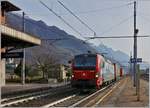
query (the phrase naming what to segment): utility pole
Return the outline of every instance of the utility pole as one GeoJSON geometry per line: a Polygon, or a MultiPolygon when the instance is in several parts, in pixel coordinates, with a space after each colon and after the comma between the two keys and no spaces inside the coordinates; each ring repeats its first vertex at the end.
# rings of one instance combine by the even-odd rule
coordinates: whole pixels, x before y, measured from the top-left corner
{"type": "Polygon", "coordinates": [[[137,101],[140,101],[140,65],[138,64],[136,68],[137,68],[137,85],[136,89],[137,97],[137,101]]]}
{"type": "Polygon", "coordinates": [[[137,62],[140,62],[137,57],[137,34],[139,30],[136,28],[136,1],[134,1],[134,56],[133,54],[134,58],[133,56],[134,62],[133,66],[134,74],[134,87],[136,87],[136,89],[137,101],[141,100],[140,99],[140,70],[139,66],[140,68],[139,63],[137,66],[137,62]]]}
{"type": "Polygon", "coordinates": [[[132,60],[132,54],[130,52],[130,59],[129,63],[130,67],[130,75],[132,80],[133,80],[133,76],[132,65],[131,58],[132,60]]]}
{"type": "Polygon", "coordinates": [[[136,1],[134,1],[134,53],[133,57],[135,61],[133,65],[134,81],[134,88],[136,85],[136,74],[137,70],[136,72],[137,60],[137,37],[138,29],[136,29],[136,1]]]}
{"type": "MultiPolygon", "coordinates": [[[[22,85],[26,84],[25,83],[25,48],[23,48],[23,52],[22,65],[22,70],[21,74],[22,80],[22,85]]],[[[23,11],[22,16],[23,14],[22,19],[22,32],[26,31],[25,30],[25,20],[24,19],[25,13],[23,11]]]]}

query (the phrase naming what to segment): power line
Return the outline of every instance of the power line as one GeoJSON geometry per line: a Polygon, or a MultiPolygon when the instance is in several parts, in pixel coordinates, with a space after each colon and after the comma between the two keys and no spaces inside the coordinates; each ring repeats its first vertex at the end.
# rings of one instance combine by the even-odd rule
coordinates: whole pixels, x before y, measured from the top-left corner
{"type": "MultiPolygon", "coordinates": [[[[84,14],[93,13],[105,11],[109,10],[116,9],[123,7],[128,6],[133,4],[133,2],[131,2],[129,3],[117,6],[110,7],[101,9],[95,9],[87,11],[85,11],[73,12],[76,14],[84,14]]],[[[35,11],[30,14],[27,15],[49,15],[46,13],[40,13],[38,10],[37,12],[35,11]]],[[[61,13],[63,14],[59,14],[62,15],[66,15],[69,13],[61,13]]]]}
{"type": "Polygon", "coordinates": [[[49,44],[50,45],[52,45],[57,42],[63,40],[67,40],[69,38],[54,38],[56,39],[52,38],[54,39],[41,39],[41,40],[46,42],[51,41],[49,44]]]}
{"type": "MultiPolygon", "coordinates": [[[[58,41],[70,39],[68,38],[52,38],[54,39],[50,38],[44,38],[40,40],[47,41],[53,41],[49,44],[51,45],[56,42],[58,41]]],[[[30,18],[26,19],[25,17],[25,22],[31,23],[32,24],[37,26],[37,22],[36,24],[35,21],[33,19],[28,19],[30,18]],[[33,20],[35,22],[33,22],[29,20],[33,20]]],[[[51,30],[50,31],[54,33],[55,33],[59,36],[65,36],[65,35],[55,31],[51,30]]],[[[18,14],[15,14],[14,17],[18,18],[20,14],[16,15],[18,14]]],[[[26,31],[24,32],[32,35],[34,35],[29,32],[26,31]]],[[[39,26],[37,27],[39,27],[43,30],[45,30],[43,27],[39,26]]],[[[87,43],[83,40],[81,40],[85,42],[83,43],[87,43]]],[[[26,13],[26,15],[30,15],[28,14],[26,13]]],[[[26,25],[27,23],[24,24],[26,25]]],[[[11,14],[10,12],[9,14],[11,14]]]]}
{"type": "Polygon", "coordinates": [[[57,2],[61,5],[71,14],[82,24],[85,26],[94,33],[94,37],[96,34],[96,32],[90,27],[89,26],[88,24],[87,24],[83,21],[76,15],[68,8],[61,2],[59,1],[57,2]]]}
{"type": "Polygon", "coordinates": [[[41,40],[49,41],[50,40],[65,40],[70,38],[54,38],[52,39],[53,38],[49,39],[45,38],[47,39],[42,38],[41,40]]]}
{"type": "MultiPolygon", "coordinates": [[[[133,2],[132,2],[118,6],[108,7],[110,8],[97,9],[88,11],[74,12],[76,14],[85,14],[99,12],[108,10],[117,9],[123,7],[128,6],[133,4],[133,2]]],[[[61,15],[65,15],[67,14],[63,14],[61,15]]]]}
{"type": "MultiPolygon", "coordinates": [[[[128,21],[133,15],[123,20],[117,24],[112,26],[106,30],[101,33],[100,35],[105,35],[103,34],[107,33],[116,27],[117,27],[122,24],[128,21]]],[[[91,38],[84,40],[87,41],[88,41],[92,39],[93,38],[95,37],[89,37],[91,38]]]]}
{"type": "Polygon", "coordinates": [[[72,26],[60,16],[50,8],[44,3],[43,2],[39,0],[40,3],[50,11],[61,20],[67,25],[74,31],[80,35],[81,36],[83,35],[79,32],[72,26]]]}
{"type": "Polygon", "coordinates": [[[143,15],[140,15],[141,18],[145,20],[145,21],[150,23],[150,19],[143,15]]]}
{"type": "Polygon", "coordinates": [[[137,12],[145,16],[150,17],[150,14],[141,12],[137,12]]]}
{"type": "MultiPolygon", "coordinates": [[[[26,22],[30,23],[39,27],[40,29],[45,30],[43,27],[37,25],[39,24],[36,23],[35,20],[31,19],[26,19],[25,17],[25,22],[26,22]],[[33,22],[29,20],[33,20],[35,22],[33,22]]],[[[68,38],[56,38],[54,39],[47,38],[43,39],[40,40],[59,40],[70,39],[68,38]]],[[[51,32],[57,34],[59,36],[65,36],[65,35],[55,31],[51,30],[50,29],[51,32]]],[[[25,31],[23,32],[33,35],[32,33],[25,31]]],[[[14,17],[18,18],[18,15],[15,14],[14,17]]],[[[25,15],[30,15],[26,13],[25,15]]],[[[27,23],[24,24],[27,26],[27,23]]],[[[9,12],[9,14],[10,14],[10,13],[9,12]]]]}
{"type": "Polygon", "coordinates": [[[101,35],[105,35],[103,34],[107,33],[113,29],[117,27],[126,22],[132,17],[133,17],[133,15],[129,17],[125,19],[124,19],[120,22],[117,24],[112,26],[100,34],[101,35]]]}
{"type": "MultiPolygon", "coordinates": [[[[99,38],[104,39],[109,39],[118,38],[116,39],[123,38],[135,38],[132,36],[108,36],[104,37],[105,36],[101,37],[86,37],[90,39],[95,39],[99,38]]],[[[150,35],[145,35],[141,36],[136,36],[139,38],[143,38],[150,37],[150,35]]]]}

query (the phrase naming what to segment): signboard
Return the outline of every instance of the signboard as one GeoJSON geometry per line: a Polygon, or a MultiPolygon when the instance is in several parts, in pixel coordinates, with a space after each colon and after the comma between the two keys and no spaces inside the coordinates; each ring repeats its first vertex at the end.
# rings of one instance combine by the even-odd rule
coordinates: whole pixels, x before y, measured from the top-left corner
{"type": "Polygon", "coordinates": [[[137,58],[137,62],[142,62],[142,58],[137,58]]]}
{"type": "Polygon", "coordinates": [[[3,58],[23,58],[24,55],[23,52],[11,52],[9,53],[2,53],[1,56],[3,58]]]}
{"type": "Polygon", "coordinates": [[[132,58],[130,59],[131,63],[140,62],[142,62],[142,58],[136,58],[138,59],[132,58]]]}

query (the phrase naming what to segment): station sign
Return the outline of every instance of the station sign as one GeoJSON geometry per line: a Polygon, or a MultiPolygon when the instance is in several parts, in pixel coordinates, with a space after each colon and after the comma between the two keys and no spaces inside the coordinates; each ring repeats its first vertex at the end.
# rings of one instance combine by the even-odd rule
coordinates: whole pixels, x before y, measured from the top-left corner
{"type": "Polygon", "coordinates": [[[131,63],[140,62],[142,62],[142,58],[136,58],[138,59],[132,58],[130,59],[131,63]]]}
{"type": "Polygon", "coordinates": [[[11,52],[9,53],[3,53],[1,54],[1,58],[23,58],[24,56],[23,52],[11,52]]]}

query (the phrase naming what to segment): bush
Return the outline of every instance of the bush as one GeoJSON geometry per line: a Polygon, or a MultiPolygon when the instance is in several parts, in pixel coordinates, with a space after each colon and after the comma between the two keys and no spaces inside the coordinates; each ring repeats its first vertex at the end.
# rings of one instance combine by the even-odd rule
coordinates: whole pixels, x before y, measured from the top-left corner
{"type": "Polygon", "coordinates": [[[12,79],[6,79],[6,83],[21,83],[21,79],[19,78],[16,78],[12,79]]]}
{"type": "MultiPolygon", "coordinates": [[[[32,67],[25,65],[25,77],[32,77],[40,75],[39,74],[37,71],[38,70],[32,69],[30,68],[32,67]]],[[[20,63],[16,68],[14,71],[14,73],[20,77],[21,77],[22,68],[22,64],[20,63]]]]}

